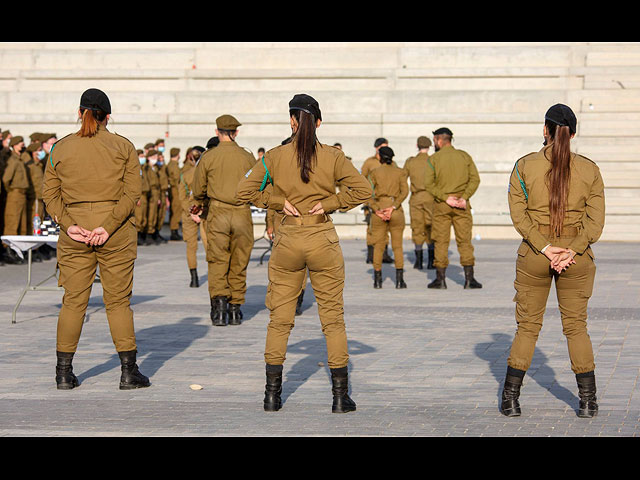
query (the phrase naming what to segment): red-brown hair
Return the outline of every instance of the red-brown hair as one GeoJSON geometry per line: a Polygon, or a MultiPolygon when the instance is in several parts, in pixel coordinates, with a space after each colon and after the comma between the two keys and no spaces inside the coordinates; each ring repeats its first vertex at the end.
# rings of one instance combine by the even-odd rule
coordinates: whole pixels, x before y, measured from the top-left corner
{"type": "Polygon", "coordinates": [[[550,137],[552,141],[551,150],[551,167],[547,173],[547,177],[549,192],[550,228],[554,236],[560,236],[563,226],[568,198],[571,171],[570,166],[571,161],[570,142],[571,134],[568,126],[560,126],[548,121],[546,123],[550,137]]]}
{"type": "Polygon", "coordinates": [[[82,123],[80,130],[77,134],[82,137],[92,137],[97,134],[98,126],[98,122],[102,122],[106,117],[106,113],[100,110],[81,109],[82,123]]]}

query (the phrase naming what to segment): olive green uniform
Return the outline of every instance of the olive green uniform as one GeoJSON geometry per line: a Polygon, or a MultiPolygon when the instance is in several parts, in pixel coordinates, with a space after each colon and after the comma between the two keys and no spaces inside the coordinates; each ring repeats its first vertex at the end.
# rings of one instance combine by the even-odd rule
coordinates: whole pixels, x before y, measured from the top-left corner
{"type": "Polygon", "coordinates": [[[209,197],[209,212],[207,218],[207,255],[209,292],[211,298],[222,297],[230,297],[230,304],[244,304],[246,289],[246,271],[253,246],[253,224],[250,207],[235,196],[238,183],[257,161],[252,154],[245,150],[233,141],[221,141],[217,147],[204,152],[195,168],[192,188],[194,204],[200,205],[209,197]]]}
{"type": "Polygon", "coordinates": [[[430,167],[428,163],[430,156],[426,153],[418,153],[416,156],[408,158],[403,167],[410,181],[410,191],[411,193],[409,201],[412,236],[413,243],[420,246],[424,243],[431,244],[432,214],[434,203],[434,197],[426,189],[426,182],[427,171],[430,167]]]}
{"type": "Polygon", "coordinates": [[[285,361],[288,339],[294,324],[297,301],[302,289],[303,279],[307,268],[318,305],[320,320],[327,344],[328,364],[331,369],[346,367],[348,362],[347,340],[344,319],[343,291],[344,285],[344,262],[338,236],[329,215],[308,215],[309,211],[320,201],[325,213],[352,208],[368,200],[371,195],[371,186],[347,159],[342,151],[334,147],[317,143],[317,159],[308,183],[301,180],[297,164],[296,143],[295,139],[291,143],[269,150],[264,157],[238,185],[237,197],[242,201],[251,203],[260,208],[271,208],[281,213],[286,199],[299,211],[301,217],[285,216],[277,231],[269,264],[269,281],[265,303],[270,312],[265,351],[265,362],[270,365],[282,365],[285,361]],[[268,170],[273,188],[259,191],[268,170]],[[335,186],[337,181],[347,188],[337,193],[335,186]]]}
{"type": "Polygon", "coordinates": [[[551,284],[554,277],[563,330],[567,341],[572,370],[575,374],[590,372],[595,369],[594,359],[591,342],[587,332],[587,304],[592,292],[596,270],[590,245],[598,240],[603,230],[605,215],[604,184],[598,167],[594,162],[578,154],[571,153],[569,192],[561,236],[556,238],[550,231],[549,196],[546,175],[550,167],[550,144],[539,152],[530,154],[520,159],[516,164],[510,178],[508,199],[511,217],[515,228],[524,238],[518,250],[516,265],[515,294],[517,329],[507,364],[516,369],[526,371],[530,365],[538,335],[541,327],[551,284]],[[549,267],[550,260],[540,251],[548,244],[559,247],[569,248],[576,252],[575,262],[559,275],[549,267]]]}
{"type": "Polygon", "coordinates": [[[147,214],[147,234],[152,234],[156,231],[158,219],[158,214],[160,207],[159,202],[161,199],[161,191],[159,174],[157,165],[152,165],[148,163],[142,168],[145,168],[147,178],[149,185],[149,190],[147,214]]]}
{"type": "Polygon", "coordinates": [[[164,224],[165,216],[167,208],[166,201],[169,196],[169,192],[170,188],[169,179],[167,172],[167,166],[163,164],[162,166],[157,167],[157,171],[160,189],[159,195],[160,203],[157,207],[157,214],[155,227],[158,232],[161,231],[164,224]]]}
{"type": "Polygon", "coordinates": [[[178,230],[180,227],[181,216],[182,212],[180,191],[180,180],[181,170],[176,160],[170,160],[166,167],[169,184],[170,216],[170,230],[178,230]]]}
{"type": "MultiPolygon", "coordinates": [[[[373,156],[366,159],[363,164],[361,168],[361,173],[366,179],[372,171],[381,166],[380,162],[376,156],[373,156]]],[[[367,246],[374,246],[374,241],[372,236],[371,227],[371,219],[374,215],[372,212],[368,222],[367,228],[366,241],[367,246]]],[[[370,209],[370,205],[366,202],[364,206],[370,209]]],[[[389,240],[387,237],[386,241],[385,246],[388,245],[389,240]]],[[[395,162],[392,162],[392,164],[397,166],[395,162]]]]}
{"type": "Polygon", "coordinates": [[[439,268],[445,268],[449,265],[448,254],[451,226],[453,225],[461,266],[473,266],[475,262],[473,246],[471,242],[473,221],[469,199],[476,191],[480,182],[478,171],[470,155],[464,151],[456,149],[451,145],[445,145],[428,159],[430,167],[426,171],[426,189],[435,199],[432,221],[432,239],[435,245],[434,257],[434,267],[439,268]],[[467,204],[465,209],[455,208],[448,205],[446,201],[449,195],[465,199],[467,204]]]}
{"type": "Polygon", "coordinates": [[[48,211],[60,226],[60,236],[57,248],[57,258],[60,269],[59,284],[65,289],[57,327],[57,352],[76,352],[97,266],[99,265],[105,307],[113,341],[118,352],[137,350],[130,299],[132,293],[134,264],[137,254],[136,229],[133,211],[141,193],[140,167],[135,147],[125,138],[110,132],[100,125],[94,137],[82,137],[72,134],[56,142],[47,163],[43,187],[43,197],[48,211]],[[94,247],[72,240],[66,233],[71,225],[78,225],[90,231],[101,226],[110,234],[104,245],[94,247]]]}
{"type": "Polygon", "coordinates": [[[201,214],[201,221],[199,225],[190,217],[190,207],[193,199],[191,188],[195,171],[195,167],[186,161],[180,173],[179,203],[182,208],[181,216],[182,220],[183,240],[186,244],[186,253],[188,266],[189,270],[197,268],[198,231],[200,231],[200,236],[206,253],[207,249],[206,222],[206,213],[201,214]]]}
{"type": "Polygon", "coordinates": [[[391,164],[383,164],[371,172],[369,176],[373,191],[373,196],[369,202],[372,209],[371,225],[372,239],[374,243],[373,266],[375,270],[381,271],[383,252],[390,234],[396,269],[403,269],[403,233],[405,226],[405,220],[404,211],[401,205],[408,195],[409,189],[407,182],[407,176],[405,171],[391,164]],[[388,222],[378,217],[375,212],[392,206],[395,207],[388,222]]]}
{"type": "Polygon", "coordinates": [[[12,151],[8,159],[2,178],[3,185],[7,192],[4,215],[4,235],[26,235],[29,233],[27,225],[27,192],[30,186],[27,169],[17,153],[12,151]]]}
{"type": "Polygon", "coordinates": [[[135,208],[135,220],[138,233],[145,233],[147,228],[147,223],[149,204],[150,190],[150,186],[147,169],[147,165],[146,164],[140,167],[141,185],[141,195],[139,201],[135,208]]]}
{"type": "Polygon", "coordinates": [[[27,219],[29,232],[32,230],[33,220],[37,214],[42,220],[45,215],[45,211],[44,202],[42,198],[42,188],[44,176],[43,166],[40,161],[36,161],[31,159],[25,163],[29,177],[30,183],[30,189],[31,195],[26,196],[31,197],[29,213],[30,213],[27,219]]]}

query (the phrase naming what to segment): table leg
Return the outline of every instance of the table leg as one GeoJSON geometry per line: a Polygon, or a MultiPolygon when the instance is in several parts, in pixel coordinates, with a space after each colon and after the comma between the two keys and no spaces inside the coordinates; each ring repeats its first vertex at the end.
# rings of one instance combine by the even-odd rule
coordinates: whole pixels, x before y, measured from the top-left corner
{"type": "Polygon", "coordinates": [[[30,288],[31,278],[32,256],[32,251],[30,248],[28,251],[28,269],[27,284],[23,290],[13,310],[12,315],[12,324],[16,324],[16,312],[26,293],[30,288]]]}

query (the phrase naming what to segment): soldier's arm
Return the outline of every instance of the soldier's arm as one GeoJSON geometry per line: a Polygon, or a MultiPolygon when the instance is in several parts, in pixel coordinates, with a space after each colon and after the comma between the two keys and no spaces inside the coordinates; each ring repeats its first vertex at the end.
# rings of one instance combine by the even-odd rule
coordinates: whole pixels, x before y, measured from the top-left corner
{"type": "Polygon", "coordinates": [[[471,157],[467,155],[468,161],[469,180],[462,196],[465,200],[469,200],[470,197],[476,192],[478,188],[480,183],[480,179],[478,171],[476,166],[471,157]]]}
{"type": "Polygon", "coordinates": [[[15,162],[11,162],[6,168],[4,172],[2,177],[2,181],[6,189],[10,188],[13,177],[15,172],[16,164],[15,162]]]}
{"type": "Polygon", "coordinates": [[[434,164],[433,166],[432,162],[430,158],[428,161],[428,168],[426,169],[425,188],[433,197],[441,200],[444,202],[446,202],[448,195],[436,186],[436,174],[434,164]]]}
{"type": "Polygon", "coordinates": [[[285,197],[274,194],[273,188],[267,188],[268,184],[272,184],[271,174],[272,170],[272,164],[268,152],[261,161],[257,162],[251,170],[242,178],[237,187],[236,196],[241,202],[252,204],[259,208],[270,208],[280,212],[284,207],[285,197]],[[269,174],[266,173],[269,169],[269,174]]]}
{"type": "Polygon", "coordinates": [[[340,152],[337,158],[334,171],[335,179],[344,187],[341,192],[336,193],[321,201],[322,207],[325,212],[331,212],[340,209],[348,210],[357,206],[365,202],[371,198],[372,192],[371,186],[364,176],[360,174],[350,161],[347,160],[344,154],[340,152]]]}
{"type": "Polygon", "coordinates": [[[202,206],[203,202],[207,196],[207,191],[208,173],[205,166],[205,163],[201,157],[195,168],[193,179],[191,184],[192,200],[192,205],[202,206]]]}
{"type": "Polygon", "coordinates": [[[605,218],[604,184],[598,167],[594,165],[596,175],[589,194],[586,201],[586,206],[584,216],[582,220],[582,228],[579,234],[573,240],[569,246],[569,248],[579,254],[583,254],[591,243],[595,243],[600,237],[603,230],[605,218]]]}
{"type": "Polygon", "coordinates": [[[527,198],[518,177],[517,168],[520,175],[524,182],[523,165],[522,160],[519,160],[514,167],[510,177],[510,181],[508,189],[508,199],[510,214],[514,227],[523,238],[526,241],[534,248],[539,251],[549,243],[545,237],[538,231],[538,224],[532,220],[527,210],[527,198]]]}
{"type": "Polygon", "coordinates": [[[400,192],[399,196],[395,200],[393,206],[397,209],[401,207],[402,202],[407,198],[409,192],[407,173],[403,171],[403,175],[400,178],[400,192]]]}
{"type": "Polygon", "coordinates": [[[66,233],[70,226],[77,224],[69,213],[63,203],[61,193],[61,181],[57,174],[53,157],[50,154],[50,158],[47,164],[44,177],[42,193],[43,199],[45,203],[47,211],[59,225],[62,230],[66,233]]]}
{"type": "Polygon", "coordinates": [[[141,195],[141,186],[140,165],[136,151],[131,144],[129,147],[128,158],[125,165],[123,180],[123,192],[121,197],[102,226],[110,236],[133,214],[137,203],[141,195]]]}

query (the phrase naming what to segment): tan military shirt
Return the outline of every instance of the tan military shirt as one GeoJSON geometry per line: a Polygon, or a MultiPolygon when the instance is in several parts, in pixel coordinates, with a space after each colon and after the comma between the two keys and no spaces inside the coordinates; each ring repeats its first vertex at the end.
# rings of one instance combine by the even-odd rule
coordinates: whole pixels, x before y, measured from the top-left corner
{"type": "MultiPolygon", "coordinates": [[[[511,217],[515,228],[532,247],[539,251],[550,243],[537,227],[541,225],[550,226],[549,201],[549,192],[546,180],[546,175],[550,167],[551,144],[537,152],[527,155],[518,160],[510,177],[508,196],[511,217]],[[520,178],[524,184],[526,196],[520,178]]],[[[603,230],[605,217],[604,185],[598,166],[587,158],[572,152],[569,191],[563,227],[578,227],[579,233],[568,246],[578,254],[583,254],[590,245],[598,240],[603,230]]]]}
{"type": "Polygon", "coordinates": [[[407,184],[407,175],[405,171],[393,165],[383,164],[371,172],[369,176],[373,191],[373,197],[370,203],[372,210],[377,211],[392,206],[396,209],[400,208],[402,203],[407,197],[409,192],[409,188],[407,184]]]}
{"type": "Polygon", "coordinates": [[[134,214],[136,204],[141,194],[140,164],[134,145],[124,137],[109,132],[105,127],[99,126],[95,137],[81,137],[75,134],[68,135],[55,143],[46,166],[43,187],[43,198],[48,212],[53,215],[64,231],[76,223],[67,210],[66,206],[74,203],[87,202],[113,201],[117,202],[108,218],[102,226],[110,235],[134,214]]]}
{"type": "Polygon", "coordinates": [[[168,190],[170,186],[169,183],[169,177],[167,171],[167,166],[163,164],[162,166],[157,166],[157,170],[159,181],[160,188],[163,192],[164,191],[168,190]]]}
{"type": "Polygon", "coordinates": [[[432,168],[427,169],[425,184],[427,191],[433,195],[437,201],[441,201],[445,202],[450,194],[459,193],[461,197],[467,200],[476,192],[480,182],[478,171],[470,155],[464,151],[456,149],[451,145],[447,145],[432,155],[428,160],[429,164],[432,168]]]}
{"type": "Polygon", "coordinates": [[[238,183],[257,162],[253,155],[241,147],[235,141],[221,141],[217,147],[210,149],[203,153],[196,166],[192,185],[193,197],[193,204],[201,205],[206,197],[212,200],[233,206],[239,206],[245,203],[236,197],[236,190],[238,183]]]}
{"type": "Polygon", "coordinates": [[[195,166],[188,162],[185,162],[181,170],[180,177],[180,183],[178,187],[179,197],[182,207],[183,212],[188,215],[189,213],[192,200],[192,190],[191,190],[193,179],[195,172],[195,166]]]}
{"type": "Polygon", "coordinates": [[[325,144],[317,143],[317,161],[313,167],[309,183],[304,183],[300,176],[294,142],[276,147],[265,153],[264,162],[258,161],[254,167],[240,182],[237,187],[237,198],[246,203],[251,203],[260,208],[271,208],[279,212],[283,210],[285,198],[295,207],[301,215],[306,215],[319,201],[326,214],[341,209],[350,209],[371,198],[371,186],[339,149],[325,144]],[[274,187],[259,191],[268,169],[269,175],[267,179],[274,187]],[[336,193],[336,182],[342,183],[343,190],[336,193]]]}
{"type": "Polygon", "coordinates": [[[7,190],[18,189],[22,189],[27,190],[29,187],[28,173],[26,168],[19,155],[12,151],[8,158],[5,170],[2,179],[3,184],[7,190]]]}
{"type": "Polygon", "coordinates": [[[166,166],[166,170],[168,178],[169,186],[174,188],[179,187],[180,181],[180,177],[181,171],[177,161],[171,160],[166,166]]]}
{"type": "Polygon", "coordinates": [[[403,167],[410,181],[410,192],[413,194],[420,192],[426,192],[426,183],[427,169],[430,169],[429,163],[429,155],[426,153],[418,153],[417,155],[407,159],[403,167]]]}
{"type": "Polygon", "coordinates": [[[31,186],[33,198],[38,200],[42,200],[42,190],[44,175],[40,162],[36,162],[35,160],[31,159],[24,165],[27,167],[29,178],[31,182],[31,186]]]}

